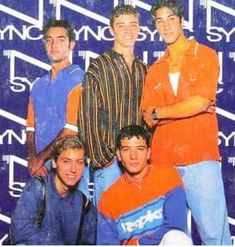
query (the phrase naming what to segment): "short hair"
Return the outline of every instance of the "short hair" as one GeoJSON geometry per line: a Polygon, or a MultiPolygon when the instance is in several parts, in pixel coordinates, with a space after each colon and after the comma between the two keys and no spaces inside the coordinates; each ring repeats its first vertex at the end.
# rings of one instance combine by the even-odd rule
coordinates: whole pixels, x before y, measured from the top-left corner
{"type": "Polygon", "coordinates": [[[61,27],[65,29],[66,29],[68,38],[69,38],[69,41],[75,41],[75,34],[74,29],[70,23],[66,20],[62,20],[50,19],[43,28],[42,32],[43,34],[43,39],[45,40],[47,36],[48,30],[51,28],[57,27],[61,27]]]}
{"type": "Polygon", "coordinates": [[[129,14],[136,16],[139,20],[139,13],[136,9],[136,8],[131,5],[127,4],[120,4],[115,7],[111,13],[110,20],[110,26],[113,27],[114,21],[114,19],[122,15],[131,15],[129,14]]]}
{"type": "Polygon", "coordinates": [[[120,149],[121,147],[121,140],[126,139],[131,139],[132,137],[143,138],[146,142],[148,148],[150,145],[151,136],[150,132],[146,129],[138,125],[128,125],[130,126],[123,127],[118,133],[116,139],[116,149],[120,149]]]}
{"type": "Polygon", "coordinates": [[[52,148],[51,155],[50,157],[54,160],[57,161],[59,155],[64,151],[68,149],[80,149],[84,150],[84,146],[81,140],[76,136],[66,136],[61,138],[56,141],[52,148]]]}
{"type": "Polygon", "coordinates": [[[174,14],[175,15],[179,17],[181,19],[183,17],[184,13],[184,9],[182,4],[177,0],[154,0],[156,1],[152,4],[151,11],[151,15],[154,20],[155,20],[156,16],[156,11],[161,8],[166,7],[172,10],[174,14]]]}

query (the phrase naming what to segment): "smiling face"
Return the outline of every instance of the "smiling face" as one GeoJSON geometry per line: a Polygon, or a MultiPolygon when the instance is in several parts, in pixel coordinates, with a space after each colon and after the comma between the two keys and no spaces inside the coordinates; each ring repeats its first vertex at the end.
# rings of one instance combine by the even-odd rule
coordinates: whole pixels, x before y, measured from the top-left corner
{"type": "Polygon", "coordinates": [[[55,184],[59,194],[63,195],[65,194],[71,189],[75,187],[83,174],[85,161],[84,163],[84,151],[83,149],[73,148],[69,148],[61,152],[57,159],[57,161],[53,160],[52,161],[53,168],[55,168],[55,184]]]}
{"type": "Polygon", "coordinates": [[[125,170],[126,175],[131,178],[141,179],[145,175],[149,165],[148,161],[150,157],[150,149],[151,148],[147,147],[146,140],[141,137],[138,138],[134,136],[135,137],[129,138],[125,138],[121,140],[121,145],[119,149],[117,151],[117,156],[120,161],[121,161],[123,166],[125,170]]]}
{"type": "Polygon", "coordinates": [[[183,18],[181,19],[177,16],[174,13],[170,8],[164,7],[159,9],[155,12],[156,20],[156,28],[159,32],[160,36],[163,38],[164,42],[168,45],[174,44],[179,38],[183,33],[183,18]]]}
{"type": "Polygon", "coordinates": [[[52,64],[59,63],[61,63],[69,60],[69,57],[70,53],[74,47],[75,46],[75,42],[73,41],[69,41],[69,38],[66,29],[62,27],[53,27],[49,28],[44,41],[45,43],[45,47],[47,54],[47,55],[50,60],[52,64]]]}
{"type": "Polygon", "coordinates": [[[134,48],[134,45],[138,37],[139,32],[140,30],[138,17],[132,14],[124,14],[119,16],[114,19],[113,27],[110,27],[110,32],[114,37],[114,49],[118,51],[119,51],[126,48],[134,48]]]}

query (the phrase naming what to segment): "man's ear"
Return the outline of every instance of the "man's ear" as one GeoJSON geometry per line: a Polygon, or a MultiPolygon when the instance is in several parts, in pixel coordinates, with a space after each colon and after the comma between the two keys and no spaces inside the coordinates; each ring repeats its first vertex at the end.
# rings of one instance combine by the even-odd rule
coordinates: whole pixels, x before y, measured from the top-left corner
{"type": "Polygon", "coordinates": [[[69,48],[71,51],[73,50],[76,44],[76,42],[74,41],[70,41],[69,48]]]}
{"type": "Polygon", "coordinates": [[[114,31],[112,27],[110,25],[109,30],[110,33],[113,37],[114,35],[114,31]]]}
{"type": "Polygon", "coordinates": [[[57,167],[57,165],[54,159],[52,159],[52,167],[55,168],[57,167]]]}
{"type": "Polygon", "coordinates": [[[181,21],[181,26],[183,29],[184,25],[184,17],[181,17],[180,23],[181,21]]]}
{"type": "Polygon", "coordinates": [[[152,148],[148,147],[147,154],[147,159],[149,162],[151,155],[151,149],[152,148]]]}
{"type": "Polygon", "coordinates": [[[121,150],[117,149],[116,154],[119,161],[122,161],[120,153],[120,151],[121,150]]]}

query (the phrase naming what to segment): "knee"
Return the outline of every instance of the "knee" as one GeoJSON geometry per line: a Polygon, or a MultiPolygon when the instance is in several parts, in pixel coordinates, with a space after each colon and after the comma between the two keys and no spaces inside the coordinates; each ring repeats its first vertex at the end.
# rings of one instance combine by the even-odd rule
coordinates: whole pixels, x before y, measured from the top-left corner
{"type": "Polygon", "coordinates": [[[193,245],[191,238],[185,233],[183,231],[177,230],[172,230],[168,232],[163,236],[163,237],[161,241],[160,245],[193,245]]]}

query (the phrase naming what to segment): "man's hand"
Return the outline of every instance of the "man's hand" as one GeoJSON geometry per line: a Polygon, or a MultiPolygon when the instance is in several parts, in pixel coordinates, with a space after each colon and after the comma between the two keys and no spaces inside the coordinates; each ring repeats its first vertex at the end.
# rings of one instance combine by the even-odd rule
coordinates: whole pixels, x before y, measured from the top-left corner
{"type": "Polygon", "coordinates": [[[48,172],[45,166],[44,165],[44,159],[38,155],[36,156],[30,157],[29,161],[28,162],[28,166],[29,172],[31,176],[37,175],[40,176],[44,176],[48,175],[48,172]]]}
{"type": "Polygon", "coordinates": [[[214,101],[212,101],[210,105],[205,109],[206,112],[211,113],[215,112],[216,110],[216,106],[214,101]]]}
{"type": "Polygon", "coordinates": [[[155,126],[158,122],[160,120],[153,120],[152,115],[153,109],[154,111],[155,106],[150,106],[152,107],[148,107],[147,110],[143,111],[143,116],[144,120],[147,124],[150,128],[151,127],[155,126]]]}

